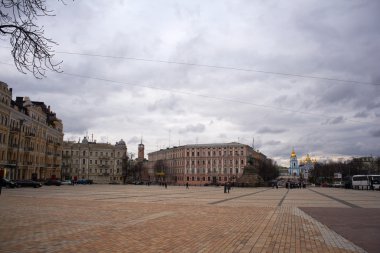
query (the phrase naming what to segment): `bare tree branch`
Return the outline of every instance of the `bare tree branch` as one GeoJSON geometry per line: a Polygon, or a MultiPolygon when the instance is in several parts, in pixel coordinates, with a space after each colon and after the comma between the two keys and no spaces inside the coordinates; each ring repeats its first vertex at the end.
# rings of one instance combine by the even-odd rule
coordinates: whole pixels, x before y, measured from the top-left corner
{"type": "Polygon", "coordinates": [[[43,27],[39,27],[36,22],[38,16],[53,16],[52,11],[47,9],[45,0],[0,0],[0,35],[3,37],[9,37],[12,48],[11,52],[16,68],[21,72],[25,74],[27,70],[32,73],[37,78],[45,77],[46,71],[49,70],[57,72],[61,72],[60,66],[61,62],[55,63],[53,61],[54,52],[51,45],[58,45],[53,40],[45,37],[43,27]]]}

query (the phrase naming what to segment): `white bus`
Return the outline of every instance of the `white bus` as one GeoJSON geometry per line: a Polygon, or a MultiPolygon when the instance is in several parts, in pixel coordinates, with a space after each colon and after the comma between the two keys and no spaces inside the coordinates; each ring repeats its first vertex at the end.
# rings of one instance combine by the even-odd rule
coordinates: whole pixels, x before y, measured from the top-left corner
{"type": "Polygon", "coordinates": [[[352,178],[352,188],[355,189],[371,189],[371,185],[375,191],[380,189],[380,175],[354,175],[352,178]]]}

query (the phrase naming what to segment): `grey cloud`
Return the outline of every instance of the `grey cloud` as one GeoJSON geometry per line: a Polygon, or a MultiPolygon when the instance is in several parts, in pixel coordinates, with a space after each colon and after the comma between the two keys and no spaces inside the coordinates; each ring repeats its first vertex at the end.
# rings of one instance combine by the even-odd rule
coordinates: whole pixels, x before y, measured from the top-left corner
{"type": "Polygon", "coordinates": [[[205,125],[200,123],[199,123],[195,125],[190,124],[185,127],[186,128],[181,129],[178,131],[180,134],[192,132],[195,133],[201,133],[205,131],[205,125]]]}
{"type": "Polygon", "coordinates": [[[264,145],[273,146],[281,144],[281,141],[280,141],[270,140],[272,141],[268,141],[264,143],[264,145]]]}
{"type": "MultiPolygon", "coordinates": [[[[164,1],[106,2],[97,0],[93,2],[77,1],[63,5],[59,2],[49,3],[56,12],[56,16],[47,18],[44,24],[48,35],[60,44],[54,50],[61,51],[128,57],[130,60],[102,57],[92,57],[56,53],[56,59],[62,59],[64,72],[117,81],[115,83],[61,74],[48,73],[48,79],[38,80],[19,73],[12,67],[0,66],[0,77],[14,90],[14,96],[28,96],[32,99],[46,102],[63,119],[65,136],[81,136],[89,129],[98,131],[93,134],[103,135],[118,141],[122,138],[137,143],[139,134],[143,131],[146,148],[153,151],[159,146],[168,145],[168,129],[173,129],[171,140],[180,139],[182,144],[195,143],[195,138],[199,137],[199,143],[220,141],[227,142],[240,140],[250,143],[251,136],[255,136],[255,145],[267,155],[288,160],[292,145],[303,154],[309,152],[323,155],[336,154],[352,155],[379,153],[378,130],[365,124],[352,124],[344,119],[366,116],[371,125],[376,125],[380,115],[379,86],[355,84],[333,81],[285,76],[256,72],[202,67],[133,60],[130,58],[164,60],[251,69],[379,83],[378,63],[380,48],[380,17],[378,13],[380,1],[353,2],[339,1],[297,1],[269,2],[219,1],[211,3],[198,0],[174,3],[164,1]],[[226,98],[244,103],[238,103],[168,92],[168,89],[226,98]],[[288,108],[294,112],[265,108],[265,106],[288,108]],[[296,113],[295,111],[306,111],[312,114],[296,113]],[[101,37],[97,31],[103,31],[101,37]],[[147,86],[160,88],[151,89],[147,86]]],[[[12,63],[9,52],[0,48],[0,59],[12,63]]]]}
{"type": "Polygon", "coordinates": [[[134,136],[130,138],[127,142],[128,145],[132,144],[136,144],[140,143],[141,140],[142,139],[136,136],[134,136]]]}
{"type": "Polygon", "coordinates": [[[334,118],[328,119],[326,119],[325,122],[322,123],[322,125],[333,125],[338,124],[343,122],[344,120],[343,116],[339,116],[334,118]]]}
{"type": "Polygon", "coordinates": [[[165,112],[170,111],[181,112],[182,110],[180,104],[179,104],[177,99],[173,96],[171,96],[167,98],[160,99],[156,101],[152,104],[148,105],[147,109],[151,112],[157,111],[161,111],[165,112]]]}
{"type": "Polygon", "coordinates": [[[257,131],[258,133],[263,134],[269,133],[276,134],[283,133],[287,131],[286,129],[275,128],[271,128],[266,126],[262,128],[257,131]]]}
{"type": "Polygon", "coordinates": [[[367,109],[372,110],[370,109],[375,109],[380,107],[380,102],[376,102],[372,101],[367,104],[367,109]]]}
{"type": "Polygon", "coordinates": [[[373,131],[372,134],[373,137],[380,137],[380,130],[375,130],[377,131],[373,131]]]}
{"type": "Polygon", "coordinates": [[[367,118],[368,117],[368,113],[363,111],[361,112],[359,112],[354,115],[355,118],[367,118]]]}

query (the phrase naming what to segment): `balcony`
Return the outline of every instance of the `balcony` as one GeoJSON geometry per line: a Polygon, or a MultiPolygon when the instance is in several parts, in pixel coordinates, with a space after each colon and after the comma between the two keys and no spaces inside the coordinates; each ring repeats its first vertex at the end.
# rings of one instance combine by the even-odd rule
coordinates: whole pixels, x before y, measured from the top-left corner
{"type": "Polygon", "coordinates": [[[28,138],[34,138],[37,136],[33,133],[26,133],[25,137],[28,138]]]}
{"type": "Polygon", "coordinates": [[[54,154],[51,152],[46,152],[46,155],[50,156],[54,154]]]}
{"type": "Polygon", "coordinates": [[[15,132],[20,132],[20,128],[15,127],[11,127],[10,130],[10,131],[14,133],[15,132]]]}
{"type": "Polygon", "coordinates": [[[34,151],[34,148],[30,147],[26,147],[25,146],[24,151],[29,152],[34,151]]]}

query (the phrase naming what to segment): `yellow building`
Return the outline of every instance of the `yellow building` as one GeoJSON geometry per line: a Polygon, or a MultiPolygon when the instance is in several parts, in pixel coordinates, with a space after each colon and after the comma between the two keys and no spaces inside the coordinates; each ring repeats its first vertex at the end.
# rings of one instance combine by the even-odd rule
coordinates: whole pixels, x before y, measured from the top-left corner
{"type": "Polygon", "coordinates": [[[76,180],[83,179],[91,180],[95,183],[101,183],[105,184],[112,183],[124,183],[126,172],[124,167],[127,157],[127,147],[124,141],[122,139],[114,145],[107,143],[96,143],[96,141],[90,141],[85,136],[81,142],[65,141],[63,145],[63,154],[62,173],[66,179],[72,179],[76,180]]]}
{"type": "Polygon", "coordinates": [[[0,112],[1,116],[0,133],[0,169],[6,178],[16,180],[23,179],[44,180],[50,178],[61,178],[61,157],[63,137],[63,126],[62,122],[51,109],[42,102],[32,101],[27,97],[16,97],[16,100],[12,100],[12,90],[5,82],[0,82],[0,112]]]}

